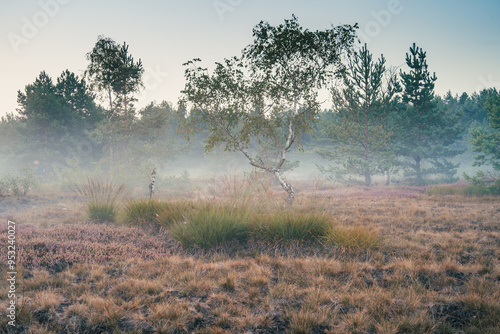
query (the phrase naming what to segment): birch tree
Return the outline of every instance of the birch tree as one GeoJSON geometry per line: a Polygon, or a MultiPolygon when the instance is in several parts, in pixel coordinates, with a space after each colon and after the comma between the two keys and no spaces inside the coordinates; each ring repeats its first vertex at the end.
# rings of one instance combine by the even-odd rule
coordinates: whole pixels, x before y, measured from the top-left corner
{"type": "Polygon", "coordinates": [[[320,31],[311,31],[300,26],[296,17],[292,18],[277,26],[272,26],[267,22],[260,22],[253,30],[254,41],[242,51],[241,55],[216,63],[213,71],[201,67],[199,58],[187,62],[185,74],[186,82],[180,104],[187,112],[185,127],[188,133],[204,130],[208,132],[205,150],[209,151],[219,145],[225,144],[225,150],[241,152],[253,167],[272,173],[287,193],[286,203],[290,204],[294,201],[295,192],[293,186],[287,181],[283,171],[289,150],[295,145],[300,145],[300,139],[303,134],[312,130],[312,126],[320,109],[318,98],[318,92],[327,86],[331,79],[344,71],[343,58],[352,48],[355,38],[356,25],[343,25],[320,31]]]}

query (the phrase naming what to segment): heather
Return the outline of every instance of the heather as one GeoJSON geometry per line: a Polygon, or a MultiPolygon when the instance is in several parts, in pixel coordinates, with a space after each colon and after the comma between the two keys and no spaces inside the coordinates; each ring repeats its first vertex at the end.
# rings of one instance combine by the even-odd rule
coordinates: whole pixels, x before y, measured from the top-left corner
{"type": "MultiPolygon", "coordinates": [[[[397,188],[350,188],[331,188],[332,194],[346,194],[327,198],[312,191],[297,197],[293,207],[277,207],[270,201],[257,202],[248,197],[242,202],[206,199],[190,201],[181,219],[160,229],[147,229],[148,223],[131,226],[76,222],[87,219],[83,208],[72,210],[75,200],[58,193],[30,195],[12,211],[5,213],[15,215],[22,267],[18,267],[18,283],[22,290],[17,315],[18,325],[31,333],[163,333],[396,333],[498,333],[500,314],[500,266],[498,198],[493,196],[467,196],[456,194],[426,194],[424,188],[403,188],[413,196],[394,198],[397,188]],[[205,246],[201,243],[183,243],[173,236],[177,223],[186,236],[210,240],[206,235],[220,230],[217,224],[233,226],[236,221],[246,227],[228,239],[205,246]],[[294,218],[298,222],[312,222],[296,234],[322,236],[307,239],[293,238],[263,230],[263,226],[280,222],[287,227],[294,218]],[[322,222],[327,223],[327,228],[311,229],[322,222]],[[29,224],[35,217],[41,217],[37,224],[29,224]],[[184,228],[201,224],[190,232],[184,228]],[[218,220],[226,216],[225,224],[218,220]]],[[[0,329],[5,328],[6,320],[2,313],[7,304],[6,293],[0,294],[0,329]]],[[[158,198],[153,205],[161,207],[178,202],[158,198]]],[[[6,233],[3,227],[0,242],[5,243],[6,233]]],[[[132,201],[146,205],[147,200],[132,201]]],[[[0,287],[5,292],[5,281],[0,287]]]]}
{"type": "MultiPolygon", "coordinates": [[[[72,225],[58,226],[46,228],[40,228],[33,226],[20,226],[17,231],[17,239],[19,240],[20,258],[23,267],[30,269],[40,267],[56,270],[61,270],[69,266],[80,263],[103,263],[109,261],[115,261],[119,259],[136,258],[145,259],[155,259],[167,256],[171,253],[169,244],[160,238],[149,235],[139,229],[128,227],[119,228],[112,226],[85,224],[76,224],[72,225]]],[[[6,244],[6,232],[2,231],[0,243],[6,244]]]]}

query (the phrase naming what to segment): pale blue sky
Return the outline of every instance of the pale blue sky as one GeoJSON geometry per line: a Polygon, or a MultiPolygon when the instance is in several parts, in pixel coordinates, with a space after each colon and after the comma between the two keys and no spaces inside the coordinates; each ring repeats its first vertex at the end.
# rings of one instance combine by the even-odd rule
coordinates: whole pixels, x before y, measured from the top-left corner
{"type": "Polygon", "coordinates": [[[99,34],[110,37],[119,43],[127,42],[134,58],[141,58],[146,68],[146,89],[139,97],[138,108],[153,100],[176,102],[184,83],[182,63],[193,58],[200,58],[208,65],[237,54],[252,41],[252,29],[261,19],[277,25],[295,13],[302,26],[314,30],[327,28],[331,25],[360,23],[360,38],[376,56],[383,52],[388,65],[401,66],[410,45],[415,42],[427,52],[429,68],[437,74],[436,93],[443,95],[449,90],[453,93],[471,92],[490,86],[500,87],[500,0],[467,1],[463,0],[315,0],[309,1],[287,0],[183,0],[173,1],[145,0],[141,1],[63,0],[26,0],[3,2],[0,14],[0,115],[15,111],[17,91],[33,81],[43,69],[55,79],[65,68],[80,75],[87,65],[85,54],[93,48],[99,34]]]}

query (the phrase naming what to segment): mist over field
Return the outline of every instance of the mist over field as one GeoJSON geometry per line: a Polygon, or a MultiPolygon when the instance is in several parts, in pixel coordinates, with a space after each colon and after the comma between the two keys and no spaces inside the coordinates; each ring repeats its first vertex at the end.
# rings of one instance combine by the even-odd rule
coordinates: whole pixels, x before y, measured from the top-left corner
{"type": "Polygon", "coordinates": [[[500,333],[500,94],[495,80],[498,42],[498,2],[485,1],[470,7],[454,2],[406,1],[332,2],[261,2],[229,1],[133,4],[123,0],[117,9],[107,3],[42,0],[36,3],[11,4],[2,15],[9,48],[5,63],[26,65],[9,86],[37,66],[37,73],[18,86],[15,98],[10,87],[0,89],[9,98],[0,125],[0,333],[500,333]],[[57,57],[47,58],[45,41],[60,35],[57,57]],[[332,24],[329,11],[337,8],[345,22],[332,24]],[[459,23],[461,38],[444,33],[459,23]],[[87,29],[73,32],[84,16],[87,29]],[[63,25],[58,21],[74,18],[63,25]]]}

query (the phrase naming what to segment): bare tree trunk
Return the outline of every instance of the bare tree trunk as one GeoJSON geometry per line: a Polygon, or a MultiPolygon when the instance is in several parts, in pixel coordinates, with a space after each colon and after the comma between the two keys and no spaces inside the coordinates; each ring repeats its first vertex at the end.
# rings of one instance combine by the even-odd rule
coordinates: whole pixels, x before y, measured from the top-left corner
{"type": "Polygon", "coordinates": [[[418,186],[422,186],[424,184],[422,172],[421,167],[421,160],[420,156],[418,156],[415,158],[416,166],[415,170],[416,172],[416,183],[418,186]]]}
{"type": "Polygon", "coordinates": [[[110,109],[111,115],[113,114],[113,110],[112,97],[112,92],[111,87],[108,87],[108,91],[109,99],[110,109]]]}
{"type": "Polygon", "coordinates": [[[366,171],[365,174],[365,180],[364,182],[367,187],[371,186],[371,181],[372,181],[371,177],[371,173],[368,171],[366,171]]]}
{"type": "Polygon", "coordinates": [[[153,169],[150,175],[150,183],[149,187],[150,193],[150,198],[151,200],[154,194],[155,188],[156,171],[156,168],[153,168],[153,169]]]}
{"type": "Polygon", "coordinates": [[[287,182],[281,173],[282,172],[277,171],[273,173],[283,188],[288,194],[288,195],[285,201],[286,204],[291,205],[293,204],[295,194],[292,185],[287,182]]]}

